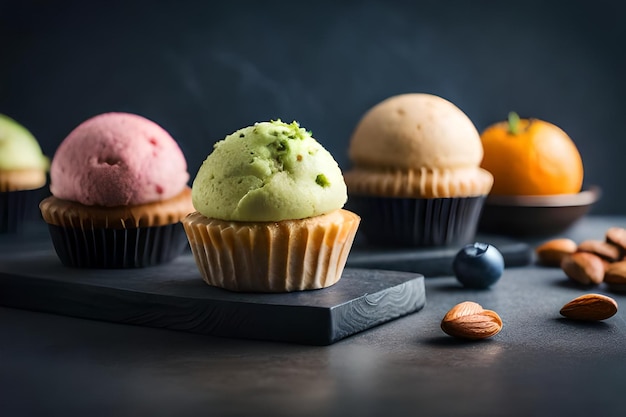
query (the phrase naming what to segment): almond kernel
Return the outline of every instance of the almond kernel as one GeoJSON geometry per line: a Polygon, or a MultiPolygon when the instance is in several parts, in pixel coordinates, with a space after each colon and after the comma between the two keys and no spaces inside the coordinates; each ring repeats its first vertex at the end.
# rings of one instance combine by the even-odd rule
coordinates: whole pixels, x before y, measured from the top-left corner
{"type": "Polygon", "coordinates": [[[454,337],[469,339],[482,339],[491,337],[500,332],[503,325],[502,320],[496,312],[490,310],[486,310],[476,302],[466,301],[453,306],[444,317],[441,323],[441,329],[447,334],[454,337]]]}
{"type": "Polygon", "coordinates": [[[573,253],[577,250],[578,246],[573,240],[566,238],[557,238],[544,242],[535,248],[535,252],[539,263],[546,266],[553,266],[558,267],[565,255],[573,253]]]}
{"type": "Polygon", "coordinates": [[[613,263],[609,264],[605,272],[604,281],[612,292],[626,292],[626,261],[620,261],[613,263]]]}
{"type": "Polygon", "coordinates": [[[598,256],[594,254],[586,252],[577,252],[575,253],[566,255],[561,262],[561,268],[570,279],[584,285],[596,285],[603,282],[605,271],[605,262],[598,256]]]}
{"type": "Polygon", "coordinates": [[[622,257],[622,250],[617,246],[611,243],[600,240],[590,239],[582,242],[578,244],[577,250],[579,251],[593,253],[610,262],[614,262],[620,260],[622,257]]]}
{"type": "Polygon", "coordinates": [[[605,237],[606,241],[615,245],[622,249],[622,253],[626,253],[626,229],[621,227],[611,227],[605,232],[605,237]]]}
{"type": "Polygon", "coordinates": [[[608,284],[626,284],[626,261],[619,261],[608,265],[605,272],[604,281],[608,284]]]}
{"type": "Polygon", "coordinates": [[[585,294],[574,299],[567,303],[561,308],[560,313],[563,316],[572,319],[579,320],[596,321],[608,319],[617,313],[618,307],[617,302],[610,297],[599,294],[585,294]]]}

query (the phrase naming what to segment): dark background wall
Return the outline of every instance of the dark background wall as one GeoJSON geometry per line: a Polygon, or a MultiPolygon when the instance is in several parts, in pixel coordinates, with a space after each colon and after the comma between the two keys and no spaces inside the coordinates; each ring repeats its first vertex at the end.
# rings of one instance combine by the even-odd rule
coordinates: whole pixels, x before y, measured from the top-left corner
{"type": "Polygon", "coordinates": [[[536,117],[553,122],[564,129],[577,144],[585,162],[586,184],[600,184],[604,195],[593,212],[626,214],[626,80],[626,32],[624,25],[626,8],[621,1],[397,1],[226,1],[217,3],[196,1],[24,1],[0,1],[0,112],[12,116],[33,131],[50,157],[62,139],[82,120],[105,111],[127,111],[144,115],[165,127],[181,145],[193,175],[216,141],[239,128],[265,119],[297,120],[333,153],[342,167],[348,169],[347,148],[352,129],[367,109],[388,96],[408,92],[428,92],[443,96],[464,110],[480,130],[514,110],[524,117],[536,117]]]}

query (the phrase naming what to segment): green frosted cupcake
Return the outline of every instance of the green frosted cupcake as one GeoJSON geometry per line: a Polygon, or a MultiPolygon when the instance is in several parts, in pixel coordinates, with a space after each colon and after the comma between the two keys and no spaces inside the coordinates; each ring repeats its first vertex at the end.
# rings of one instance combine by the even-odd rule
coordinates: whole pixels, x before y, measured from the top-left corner
{"type": "Polygon", "coordinates": [[[192,199],[196,212],[188,216],[183,222],[197,264],[206,282],[211,285],[236,291],[281,292],[323,288],[335,284],[340,278],[360,220],[356,214],[342,209],[347,199],[347,191],[340,168],[330,153],[296,122],[286,124],[279,120],[259,123],[240,129],[218,142],[197,173],[192,186],[192,199]]]}
{"type": "Polygon", "coordinates": [[[49,166],[49,159],[43,154],[38,142],[29,130],[8,116],[0,114],[0,233],[15,232],[21,231],[24,223],[36,210],[38,199],[42,196],[41,192],[47,181],[47,173],[49,166]]]}

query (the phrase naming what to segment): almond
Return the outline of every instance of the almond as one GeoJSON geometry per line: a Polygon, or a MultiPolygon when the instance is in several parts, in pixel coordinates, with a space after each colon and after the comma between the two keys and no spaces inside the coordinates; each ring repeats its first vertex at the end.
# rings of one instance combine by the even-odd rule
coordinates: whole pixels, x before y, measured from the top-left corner
{"type": "Polygon", "coordinates": [[[626,261],[620,261],[613,263],[609,264],[605,272],[604,281],[612,291],[617,291],[622,292],[626,291],[626,261]]]}
{"type": "Polygon", "coordinates": [[[582,242],[578,244],[577,250],[579,251],[593,253],[610,262],[620,261],[623,256],[622,251],[619,247],[612,243],[600,240],[590,239],[582,242]]]}
{"type": "Polygon", "coordinates": [[[586,252],[578,252],[566,255],[561,262],[561,268],[569,278],[583,285],[595,285],[599,284],[603,281],[605,272],[605,262],[598,256],[594,254],[586,252]]]}
{"type": "Polygon", "coordinates": [[[486,310],[476,302],[466,301],[453,306],[444,317],[441,323],[441,329],[447,334],[454,337],[470,339],[482,339],[491,337],[500,332],[503,326],[502,320],[496,312],[490,310],[486,310]]]}
{"type": "Polygon", "coordinates": [[[560,266],[562,260],[565,255],[576,252],[578,245],[573,240],[566,238],[557,238],[544,242],[535,248],[535,252],[539,263],[546,266],[560,266]]]}
{"type": "Polygon", "coordinates": [[[618,309],[618,306],[616,301],[610,297],[604,295],[592,293],[580,296],[572,300],[563,306],[560,311],[560,314],[568,318],[578,320],[596,321],[608,319],[616,313],[618,309]]]}
{"type": "Polygon", "coordinates": [[[605,232],[605,237],[606,241],[615,245],[622,249],[622,253],[626,253],[626,229],[621,227],[611,227],[605,232]]]}

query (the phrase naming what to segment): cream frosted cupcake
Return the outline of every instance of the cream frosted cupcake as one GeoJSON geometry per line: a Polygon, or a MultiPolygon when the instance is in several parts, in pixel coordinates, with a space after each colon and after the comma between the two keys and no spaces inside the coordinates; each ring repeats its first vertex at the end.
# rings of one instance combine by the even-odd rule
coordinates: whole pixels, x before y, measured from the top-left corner
{"type": "Polygon", "coordinates": [[[431,246],[458,245],[470,242],[474,237],[483,203],[493,184],[493,175],[480,167],[483,151],[479,134],[471,120],[454,104],[439,96],[422,93],[410,93],[391,97],[377,104],[364,114],[353,132],[349,147],[349,156],[353,166],[345,175],[350,201],[350,208],[362,217],[362,232],[371,244],[388,246],[431,246]]]}
{"type": "Polygon", "coordinates": [[[21,231],[25,220],[36,211],[38,201],[41,197],[40,192],[46,184],[49,165],[49,159],[43,154],[39,144],[30,131],[13,119],[5,115],[0,114],[0,233],[12,233],[21,231]]]}
{"type": "Polygon", "coordinates": [[[196,211],[185,218],[183,222],[196,263],[205,281],[210,285],[234,291],[261,292],[285,292],[323,288],[333,285],[340,279],[361,218],[343,207],[347,198],[346,186],[340,168],[330,153],[296,122],[287,124],[278,120],[258,123],[236,131],[217,143],[198,171],[192,186],[192,200],[196,211]]]}

